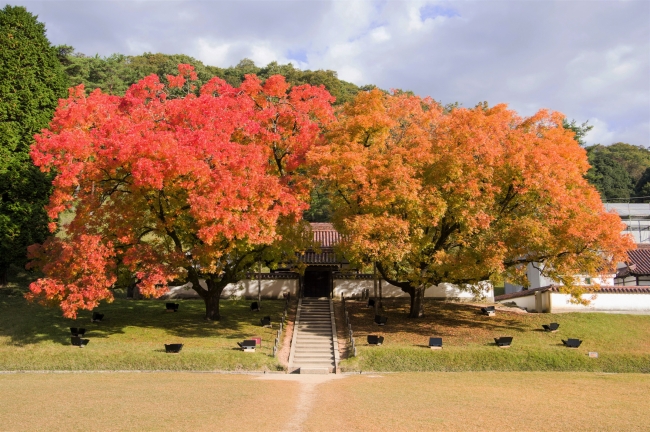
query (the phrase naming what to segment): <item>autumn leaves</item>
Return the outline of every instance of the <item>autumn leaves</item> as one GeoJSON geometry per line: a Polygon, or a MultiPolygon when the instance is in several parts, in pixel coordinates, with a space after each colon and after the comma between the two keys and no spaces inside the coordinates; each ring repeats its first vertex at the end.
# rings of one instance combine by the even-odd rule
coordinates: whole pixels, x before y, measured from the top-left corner
{"type": "Polygon", "coordinates": [[[468,284],[505,275],[516,277],[526,262],[547,262],[558,277],[579,272],[599,272],[621,256],[629,244],[619,236],[621,222],[604,211],[595,191],[582,177],[588,167],[585,153],[563,127],[560,114],[543,112],[524,120],[502,105],[445,111],[435,101],[405,94],[387,94],[377,90],[362,93],[334,114],[331,95],[323,88],[306,85],[290,88],[281,75],[262,81],[249,75],[238,89],[215,77],[196,92],[192,86],[193,68],[180,64],[178,77],[169,77],[167,88],[153,74],[131,87],[123,98],[95,91],[87,97],[77,88],[59,107],[49,129],[38,136],[31,155],[36,166],[57,172],[48,212],[54,220],[66,209],[75,211],[75,219],[42,246],[32,247],[32,265],[41,269],[46,276],[31,286],[33,297],[60,303],[65,316],[74,317],[78,309],[91,309],[101,300],[112,300],[111,287],[120,268],[136,276],[142,293],[155,296],[164,292],[166,283],[174,279],[190,280],[206,303],[206,318],[218,320],[218,298],[226,284],[238,281],[257,260],[276,261],[287,258],[286,241],[282,253],[271,253],[298,221],[306,208],[314,178],[325,183],[331,194],[335,226],[348,236],[341,249],[351,261],[361,266],[376,263],[383,276],[413,296],[412,316],[422,315],[421,300],[425,287],[442,282],[468,284]],[[207,289],[199,287],[200,278],[206,281],[207,289]]]}
{"type": "Polygon", "coordinates": [[[615,272],[616,263],[624,259],[626,249],[633,246],[630,241],[620,236],[621,224],[616,215],[606,213],[595,190],[583,179],[588,167],[585,151],[573,140],[572,132],[562,128],[562,114],[542,111],[529,118],[522,118],[502,104],[489,108],[485,105],[446,112],[434,101],[403,94],[389,95],[375,91],[361,94],[338,115],[338,122],[327,134],[327,143],[311,159],[319,167],[319,174],[332,189],[334,222],[348,240],[342,247],[348,259],[359,265],[376,263],[384,279],[408,292],[412,298],[411,317],[421,316],[424,289],[446,281],[470,289],[482,280],[523,280],[526,264],[533,262],[544,263],[548,276],[564,282],[567,291],[578,294],[585,289],[574,285],[573,275],[615,272]]]}

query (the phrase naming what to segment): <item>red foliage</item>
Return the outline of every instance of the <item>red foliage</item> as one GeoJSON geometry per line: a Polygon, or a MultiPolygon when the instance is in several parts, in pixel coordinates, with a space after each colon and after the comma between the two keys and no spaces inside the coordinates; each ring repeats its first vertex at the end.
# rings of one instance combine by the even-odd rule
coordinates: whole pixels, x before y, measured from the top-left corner
{"type": "MultiPolygon", "coordinates": [[[[319,138],[320,125],[332,121],[331,97],[323,87],[301,86],[290,89],[282,76],[271,77],[262,85],[257,77],[249,75],[238,89],[215,77],[201,88],[198,96],[192,93],[182,98],[172,99],[156,75],[151,75],[131,87],[123,97],[107,95],[98,90],[85,97],[82,86],[71,89],[69,98],[61,101],[49,128],[37,136],[31,154],[34,163],[44,171],[55,170],[54,191],[47,209],[51,218],[57,219],[64,210],[75,211],[75,218],[64,229],[65,235],[30,249],[33,266],[41,269],[47,277],[32,284],[30,297],[59,302],[66,317],[75,317],[78,309],[92,309],[101,299],[111,299],[110,287],[115,281],[116,262],[120,262],[138,277],[141,293],[159,296],[170,279],[186,277],[192,269],[199,269],[202,276],[223,274],[228,261],[225,257],[233,250],[271,243],[278,239],[276,224],[281,217],[299,218],[306,206],[307,183],[296,171],[304,162],[306,153],[319,138]]],[[[197,77],[190,65],[179,65],[179,75],[168,77],[170,87],[181,87],[197,77]]]]}

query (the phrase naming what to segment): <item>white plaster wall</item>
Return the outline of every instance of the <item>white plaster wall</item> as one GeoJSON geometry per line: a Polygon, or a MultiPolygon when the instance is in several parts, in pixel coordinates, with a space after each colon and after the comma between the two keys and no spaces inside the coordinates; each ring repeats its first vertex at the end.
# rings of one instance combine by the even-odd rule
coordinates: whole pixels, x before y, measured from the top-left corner
{"type": "Polygon", "coordinates": [[[499,302],[504,304],[511,303],[515,303],[519,308],[524,308],[528,311],[535,311],[535,299],[534,295],[529,295],[531,296],[527,296],[509,299],[501,301],[499,302]]]}
{"type": "MultiPolygon", "coordinates": [[[[261,292],[263,298],[282,298],[283,293],[290,292],[293,297],[297,294],[298,279],[280,279],[276,280],[261,280],[261,292]]],[[[232,296],[238,298],[242,298],[246,297],[253,298],[258,296],[258,280],[243,280],[235,284],[230,284],[225,287],[220,298],[228,298],[232,296]]],[[[189,283],[182,286],[170,287],[170,291],[165,297],[170,299],[177,298],[199,298],[198,294],[191,288],[193,284],[189,283]]],[[[201,279],[200,283],[203,288],[207,289],[205,281],[201,279]]]]}
{"type": "MultiPolygon", "coordinates": [[[[527,267],[527,277],[529,281],[529,288],[532,289],[553,285],[559,285],[559,282],[542,275],[538,269],[534,267],[532,263],[529,263],[527,267]]],[[[599,284],[600,285],[614,285],[615,274],[605,275],[601,277],[591,277],[587,282],[587,277],[583,275],[576,275],[577,279],[576,284],[581,285],[599,284]]],[[[540,267],[540,263],[535,263],[536,267],[540,267]]]]}
{"type": "MultiPolygon", "coordinates": [[[[543,276],[539,270],[533,266],[533,263],[529,263],[527,266],[527,276],[529,283],[529,288],[532,289],[550,285],[556,283],[551,279],[543,276]]],[[[538,268],[542,265],[539,263],[534,263],[538,268]]]]}
{"type": "Polygon", "coordinates": [[[595,299],[592,299],[593,294],[584,294],[582,298],[590,300],[590,304],[587,306],[573,304],[568,301],[570,297],[568,294],[555,293],[551,293],[552,312],[571,311],[615,311],[646,312],[650,312],[650,294],[628,294],[602,293],[595,295],[595,299]]]}
{"type": "MultiPolygon", "coordinates": [[[[482,298],[490,301],[494,299],[494,294],[492,285],[488,283],[483,283],[478,291],[478,296],[474,293],[460,290],[456,285],[444,283],[437,286],[432,286],[425,291],[425,297],[434,298],[450,299],[473,300],[478,300],[482,298]]],[[[360,279],[334,279],[334,297],[339,298],[342,294],[346,297],[360,298],[364,289],[368,289],[372,297],[374,294],[374,286],[372,280],[360,279]]],[[[382,297],[386,298],[409,297],[409,295],[397,287],[382,280],[382,297]]]]}
{"type": "MultiPolygon", "coordinates": [[[[335,298],[339,298],[343,295],[347,298],[361,298],[364,290],[369,289],[371,298],[374,294],[374,287],[373,280],[361,279],[334,279],[334,286],[333,293],[335,298]]],[[[400,288],[390,284],[385,281],[382,281],[382,298],[408,297],[407,293],[403,292],[400,288]]]]}
{"type": "Polygon", "coordinates": [[[504,286],[504,294],[509,294],[521,291],[523,290],[523,286],[509,283],[505,281],[504,286]]]}
{"type": "MultiPolygon", "coordinates": [[[[293,297],[297,294],[298,279],[280,279],[276,280],[261,280],[261,294],[263,298],[282,298],[284,293],[290,292],[293,297]]],[[[258,281],[246,279],[236,284],[228,284],[222,293],[222,298],[227,298],[231,296],[242,298],[248,297],[250,298],[257,297],[258,293],[258,281]]]]}

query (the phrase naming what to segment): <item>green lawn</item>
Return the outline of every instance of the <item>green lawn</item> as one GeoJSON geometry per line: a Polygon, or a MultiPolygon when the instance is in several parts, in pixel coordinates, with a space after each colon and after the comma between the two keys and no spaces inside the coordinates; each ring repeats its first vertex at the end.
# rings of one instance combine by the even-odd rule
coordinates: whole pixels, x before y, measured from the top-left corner
{"type": "Polygon", "coordinates": [[[138,301],[117,299],[111,304],[103,304],[96,310],[106,315],[102,323],[91,323],[91,312],[82,311],[77,320],[64,319],[59,308],[49,308],[29,303],[19,295],[9,295],[12,291],[8,288],[0,298],[0,370],[258,370],[282,370],[282,366],[271,354],[285,301],[262,301],[262,312],[256,313],[249,311],[250,301],[225,300],[221,304],[222,321],[208,322],[204,320],[204,303],[200,300],[176,301],[181,304],[178,313],[165,312],[165,301],[155,300],[138,301]],[[86,337],[90,342],[86,348],[71,347],[69,327],[86,327],[86,337]],[[262,347],[255,353],[245,353],[237,348],[236,342],[254,336],[262,337],[262,347]],[[164,353],[164,343],[183,343],[184,347],[179,354],[164,353]],[[274,324],[272,329],[261,328],[258,320],[264,315],[270,315],[274,324]]]}
{"type": "Polygon", "coordinates": [[[636,315],[593,313],[525,314],[498,311],[494,318],[481,315],[479,306],[428,300],[425,307],[426,315],[422,320],[406,319],[407,301],[396,299],[385,301],[383,315],[388,316],[388,324],[382,328],[373,324],[374,310],[363,307],[365,302],[348,301],[347,305],[356,341],[358,357],[342,361],[342,370],[353,371],[587,371],[612,372],[650,372],[650,315],[636,315]],[[493,338],[511,335],[514,339],[511,349],[496,348],[493,338]],[[368,334],[385,335],[385,343],[381,346],[368,346],[365,339],[368,334]],[[430,336],[443,337],[444,349],[437,351],[430,350],[427,346],[430,336]],[[561,339],[576,338],[584,341],[579,349],[564,348],[561,339]],[[541,325],[552,322],[561,323],[558,333],[543,332],[541,325]],[[590,358],[587,352],[598,352],[598,358],[590,358]]]}

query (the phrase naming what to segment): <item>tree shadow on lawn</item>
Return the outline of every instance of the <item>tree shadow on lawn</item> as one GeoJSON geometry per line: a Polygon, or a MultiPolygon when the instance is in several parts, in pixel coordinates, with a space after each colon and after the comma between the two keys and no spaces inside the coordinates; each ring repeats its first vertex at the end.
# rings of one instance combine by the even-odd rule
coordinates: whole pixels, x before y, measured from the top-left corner
{"type": "Polygon", "coordinates": [[[414,338],[437,336],[442,337],[461,337],[465,334],[469,336],[492,337],[511,332],[516,333],[530,331],[530,324],[526,323],[517,314],[499,311],[493,318],[481,314],[480,306],[429,299],[425,299],[425,317],[417,319],[407,318],[410,303],[408,299],[390,299],[383,301],[384,308],[378,312],[382,316],[389,317],[386,326],[379,326],[374,323],[374,308],[365,308],[366,302],[358,301],[346,301],[346,307],[348,311],[354,333],[360,335],[372,333],[380,333],[386,335],[392,335],[390,340],[401,340],[414,343],[414,338]]]}
{"type": "MultiPolygon", "coordinates": [[[[263,302],[262,311],[257,313],[250,311],[250,301],[240,300],[222,300],[221,305],[222,320],[213,322],[204,320],[205,306],[203,300],[176,300],[180,304],[179,311],[174,313],[166,312],[164,300],[135,300],[116,299],[112,304],[102,303],[95,311],[106,314],[103,321],[95,323],[91,322],[92,311],[80,311],[76,320],[63,318],[61,310],[57,307],[47,307],[32,303],[21,297],[0,298],[0,337],[9,337],[12,345],[23,346],[48,341],[70,345],[70,327],[86,328],[85,338],[107,338],[119,334],[125,334],[127,327],[164,330],[169,337],[196,338],[206,338],[210,337],[241,340],[252,336],[252,332],[277,332],[284,305],[284,300],[268,300],[263,302]],[[270,315],[274,325],[272,329],[262,329],[259,319],[264,315],[270,315]]],[[[152,340],[145,335],[140,335],[146,343],[152,340]]],[[[136,329],[133,337],[138,337],[136,329]]]]}

